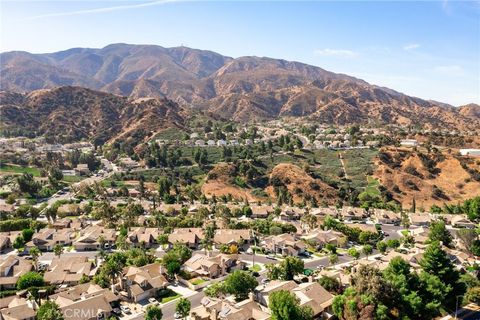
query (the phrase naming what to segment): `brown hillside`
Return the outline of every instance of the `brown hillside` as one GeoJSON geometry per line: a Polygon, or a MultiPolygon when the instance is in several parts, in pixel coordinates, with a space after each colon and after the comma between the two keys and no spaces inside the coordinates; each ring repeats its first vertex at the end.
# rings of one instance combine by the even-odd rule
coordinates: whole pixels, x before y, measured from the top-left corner
{"type": "MultiPolygon", "coordinates": [[[[292,164],[282,163],[274,167],[270,175],[270,181],[277,180],[282,183],[293,197],[294,202],[299,203],[305,200],[310,196],[316,198],[318,204],[335,204],[337,193],[335,189],[327,185],[321,181],[313,178],[307,174],[304,170],[297,166],[292,164]]],[[[269,195],[274,199],[277,198],[273,186],[269,186],[266,190],[269,195]]]]}
{"type": "Polygon", "coordinates": [[[237,200],[243,200],[254,201],[263,200],[252,195],[249,189],[240,188],[234,184],[234,178],[237,174],[237,169],[234,164],[219,163],[209,172],[206,180],[203,184],[201,190],[206,197],[211,197],[214,195],[217,197],[230,195],[237,200]]]}
{"type": "Polygon", "coordinates": [[[418,153],[408,149],[382,149],[376,162],[377,168],[374,175],[393,195],[395,199],[401,203],[404,208],[411,208],[414,197],[418,207],[429,209],[433,204],[440,205],[447,203],[455,203],[480,195],[480,182],[475,180],[473,175],[465,170],[464,165],[471,170],[479,170],[479,166],[473,161],[447,153],[435,154],[418,153]]]}
{"type": "Polygon", "coordinates": [[[0,92],[1,129],[6,131],[18,129],[41,135],[43,134],[52,139],[60,142],[87,139],[100,143],[108,141],[133,139],[138,142],[170,127],[181,127],[183,122],[182,111],[176,104],[166,99],[145,99],[133,100],[128,98],[78,87],[62,87],[49,90],[39,90],[26,94],[13,94],[6,92],[0,92]]]}
{"type": "Polygon", "coordinates": [[[455,108],[446,104],[408,96],[387,88],[375,86],[356,78],[327,71],[321,68],[293,61],[250,56],[233,59],[213,52],[182,47],[171,48],[149,45],[112,44],[101,49],[78,48],[47,54],[32,54],[25,52],[7,52],[0,54],[0,66],[1,90],[24,92],[40,89],[50,89],[58,86],[77,85],[133,98],[150,97],[160,98],[167,97],[180,105],[204,109],[224,118],[245,121],[256,119],[269,119],[282,116],[309,117],[322,122],[340,124],[377,122],[381,123],[416,124],[428,127],[457,128],[480,128],[480,118],[477,105],[455,108]]]}

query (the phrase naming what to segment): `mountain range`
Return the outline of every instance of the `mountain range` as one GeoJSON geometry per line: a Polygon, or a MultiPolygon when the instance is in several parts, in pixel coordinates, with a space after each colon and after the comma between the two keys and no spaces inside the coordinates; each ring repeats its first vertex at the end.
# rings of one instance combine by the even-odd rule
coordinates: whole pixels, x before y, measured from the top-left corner
{"type": "MultiPolygon", "coordinates": [[[[327,71],[321,68],[298,62],[254,56],[231,58],[214,52],[181,47],[168,48],[152,45],[111,44],[101,49],[75,48],[59,52],[43,54],[33,54],[26,52],[5,52],[0,55],[0,88],[3,92],[1,104],[6,105],[6,96],[16,96],[11,92],[22,93],[17,102],[27,101],[30,105],[34,104],[35,90],[51,89],[63,86],[76,86],[115,94],[108,99],[123,101],[121,105],[132,104],[140,98],[153,98],[160,105],[168,104],[166,97],[185,109],[201,109],[224,118],[239,121],[246,121],[284,117],[305,117],[327,123],[339,124],[360,123],[390,123],[406,125],[419,125],[430,128],[480,128],[480,106],[473,104],[458,108],[447,104],[415,98],[390,89],[373,85],[353,77],[327,71]]],[[[65,90],[82,94],[102,95],[89,91],[69,88],[65,90]]],[[[62,106],[66,108],[70,101],[62,101],[62,106]]],[[[8,102],[11,112],[12,102],[11,98],[8,102]]],[[[13,126],[12,116],[7,118],[13,126]]]]}

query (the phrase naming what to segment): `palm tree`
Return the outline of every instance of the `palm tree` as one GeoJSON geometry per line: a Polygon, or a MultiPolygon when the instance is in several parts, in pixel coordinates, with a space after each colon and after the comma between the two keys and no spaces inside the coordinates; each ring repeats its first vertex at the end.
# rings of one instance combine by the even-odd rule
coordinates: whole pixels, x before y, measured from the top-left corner
{"type": "Polygon", "coordinates": [[[103,251],[106,241],[105,237],[102,235],[101,234],[98,238],[98,241],[100,245],[100,249],[102,249],[103,251]]]}
{"type": "Polygon", "coordinates": [[[42,252],[36,247],[34,247],[29,250],[29,253],[32,257],[33,263],[34,261],[34,266],[35,270],[38,270],[38,259],[42,254],[42,252]]]}

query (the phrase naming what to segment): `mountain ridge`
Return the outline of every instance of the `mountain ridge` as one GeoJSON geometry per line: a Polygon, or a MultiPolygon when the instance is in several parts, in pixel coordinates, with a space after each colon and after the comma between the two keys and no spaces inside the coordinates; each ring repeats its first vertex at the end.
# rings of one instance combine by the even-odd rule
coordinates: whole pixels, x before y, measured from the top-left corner
{"type": "Polygon", "coordinates": [[[26,52],[6,52],[0,54],[0,76],[3,80],[0,89],[8,91],[25,92],[41,89],[50,89],[61,86],[79,86],[134,98],[152,97],[162,99],[166,97],[183,106],[195,109],[202,109],[238,121],[269,119],[285,116],[306,117],[323,122],[338,124],[378,122],[406,125],[423,125],[430,128],[437,127],[466,128],[480,125],[480,117],[475,108],[467,107],[459,109],[443,103],[412,97],[388,88],[372,85],[363,80],[343,74],[339,74],[300,62],[264,57],[247,56],[236,58],[225,56],[212,51],[178,47],[167,48],[154,45],[112,44],[100,49],[76,48],[45,54],[33,54],[26,52]]]}

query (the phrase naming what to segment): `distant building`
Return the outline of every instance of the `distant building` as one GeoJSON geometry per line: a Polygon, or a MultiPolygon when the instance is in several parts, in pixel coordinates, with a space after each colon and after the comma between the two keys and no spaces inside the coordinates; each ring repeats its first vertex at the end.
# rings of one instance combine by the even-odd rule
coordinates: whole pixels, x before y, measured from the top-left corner
{"type": "Polygon", "coordinates": [[[86,175],[90,174],[90,171],[87,164],[78,164],[76,168],[74,170],[78,176],[79,175],[82,176],[82,175],[86,175]]]}
{"type": "Polygon", "coordinates": [[[400,141],[401,146],[411,147],[415,147],[419,145],[418,144],[417,140],[413,139],[405,139],[400,141]]]}
{"type": "Polygon", "coordinates": [[[480,149],[460,149],[459,151],[462,156],[467,156],[480,157],[480,149]]]}

